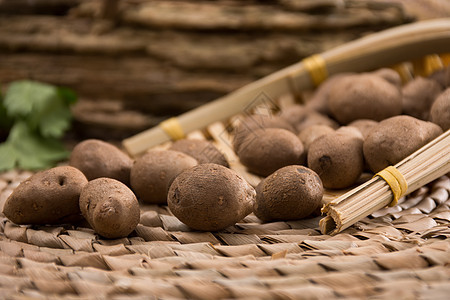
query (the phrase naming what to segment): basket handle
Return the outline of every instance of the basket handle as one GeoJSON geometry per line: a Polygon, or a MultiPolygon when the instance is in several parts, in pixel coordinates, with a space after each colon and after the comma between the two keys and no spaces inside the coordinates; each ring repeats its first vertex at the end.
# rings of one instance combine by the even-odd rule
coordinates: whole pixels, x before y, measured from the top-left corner
{"type": "MultiPolygon", "coordinates": [[[[319,73],[328,76],[343,72],[361,72],[368,71],[421,57],[429,54],[450,52],[450,19],[437,19],[404,25],[373,34],[342,45],[318,55],[323,62],[318,62],[319,73]]],[[[172,124],[177,127],[178,137],[182,136],[179,132],[186,134],[205,127],[215,122],[225,120],[256,105],[258,97],[262,94],[270,99],[274,99],[293,90],[302,90],[314,87],[316,81],[310,67],[304,62],[309,58],[283,69],[245,86],[218,99],[187,112],[172,120],[172,124]]],[[[156,126],[122,141],[123,145],[130,155],[135,156],[144,152],[149,148],[171,140],[170,131],[166,127],[156,126]]]]}

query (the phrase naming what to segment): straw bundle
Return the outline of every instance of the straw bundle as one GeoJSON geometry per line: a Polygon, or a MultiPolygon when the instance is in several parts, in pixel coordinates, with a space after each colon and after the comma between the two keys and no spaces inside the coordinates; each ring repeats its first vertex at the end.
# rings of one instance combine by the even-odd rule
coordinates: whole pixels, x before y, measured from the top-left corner
{"type": "MultiPolygon", "coordinates": [[[[347,228],[363,218],[382,208],[392,204],[396,205],[398,195],[396,195],[394,190],[386,180],[376,174],[374,178],[330,202],[322,208],[322,212],[328,215],[320,221],[320,229],[323,234],[335,234],[347,228]]],[[[433,180],[450,172],[450,129],[440,136],[415,152],[394,166],[399,173],[400,178],[394,180],[404,181],[406,185],[401,192],[404,195],[408,194],[425,185],[433,180]]]]}

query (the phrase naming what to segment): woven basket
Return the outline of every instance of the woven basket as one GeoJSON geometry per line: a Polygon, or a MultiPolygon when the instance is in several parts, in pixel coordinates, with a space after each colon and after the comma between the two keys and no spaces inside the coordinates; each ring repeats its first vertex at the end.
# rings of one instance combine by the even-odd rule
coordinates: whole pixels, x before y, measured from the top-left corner
{"type": "MultiPolygon", "coordinates": [[[[340,299],[344,298],[399,299],[448,299],[450,292],[450,177],[444,176],[420,188],[408,196],[401,199],[396,206],[379,210],[335,236],[322,235],[318,227],[321,216],[297,221],[261,223],[252,213],[234,226],[219,232],[193,232],[171,214],[166,206],[141,205],[141,220],[136,230],[129,237],[116,240],[106,240],[95,234],[92,229],[74,225],[50,226],[17,226],[0,214],[0,298],[11,299],[126,299],[220,299],[224,298],[261,299],[340,299]]],[[[204,130],[189,130],[188,138],[211,138],[231,161],[232,167],[255,186],[261,179],[247,172],[229,148],[230,137],[227,128],[238,116],[237,112],[225,123],[220,120],[210,121],[204,130]]],[[[15,187],[32,173],[20,171],[11,171],[0,175],[0,209],[15,187]]],[[[275,104],[282,109],[295,101],[295,97],[284,95],[276,99],[275,104]]],[[[446,34],[435,39],[431,45],[445,44],[450,52],[450,25],[446,34]]],[[[343,192],[327,192],[323,202],[329,201],[343,192]]],[[[377,64],[366,68],[389,66],[400,61],[388,59],[385,65],[377,64]]],[[[427,50],[413,50],[421,56],[433,53],[436,48],[427,50]]],[[[356,71],[364,71],[353,60],[351,65],[340,71],[348,71],[354,65],[356,71]]],[[[157,147],[168,147],[167,142],[157,147]]]]}

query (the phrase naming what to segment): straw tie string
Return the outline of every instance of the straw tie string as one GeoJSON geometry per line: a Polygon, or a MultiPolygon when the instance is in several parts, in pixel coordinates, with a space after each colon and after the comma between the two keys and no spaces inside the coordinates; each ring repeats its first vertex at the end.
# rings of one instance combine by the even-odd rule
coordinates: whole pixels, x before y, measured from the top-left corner
{"type": "Polygon", "coordinates": [[[303,60],[302,62],[305,68],[308,72],[315,86],[319,86],[322,82],[326,80],[328,76],[328,72],[326,67],[326,63],[324,59],[321,55],[316,54],[308,57],[303,60]]]}
{"type": "Polygon", "coordinates": [[[390,207],[394,206],[398,203],[398,199],[402,197],[407,192],[408,185],[403,175],[394,166],[389,166],[373,176],[378,176],[384,179],[390,187],[393,194],[393,199],[389,205],[390,207]]]}
{"type": "Polygon", "coordinates": [[[174,140],[176,140],[183,139],[185,136],[184,132],[177,118],[176,117],[172,117],[160,123],[159,126],[174,140]]]}

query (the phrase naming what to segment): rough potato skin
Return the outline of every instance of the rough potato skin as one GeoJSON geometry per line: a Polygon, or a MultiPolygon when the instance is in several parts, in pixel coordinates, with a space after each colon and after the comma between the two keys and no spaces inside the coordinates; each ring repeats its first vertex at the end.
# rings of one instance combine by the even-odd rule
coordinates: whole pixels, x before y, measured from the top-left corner
{"type": "Polygon", "coordinates": [[[140,216],[139,204],[133,192],[125,185],[119,181],[109,178],[99,178],[89,182],[83,189],[80,196],[79,206],[83,215],[95,231],[100,235],[107,238],[119,238],[128,236],[136,227],[139,222],[140,216]]]}
{"type": "Polygon", "coordinates": [[[256,130],[260,129],[269,128],[282,128],[295,133],[295,129],[285,120],[278,116],[272,116],[260,115],[256,114],[247,117],[242,120],[240,124],[236,127],[234,131],[233,144],[234,153],[238,153],[240,146],[247,136],[256,130]]]}
{"type": "Polygon", "coordinates": [[[301,123],[309,114],[313,112],[314,111],[310,109],[305,106],[305,105],[296,104],[291,106],[287,107],[279,113],[279,117],[286,121],[294,128],[295,128],[297,124],[301,123]]]}
{"type": "Polygon", "coordinates": [[[363,140],[352,135],[340,133],[332,133],[320,137],[311,144],[308,155],[308,167],[317,173],[321,179],[324,187],[331,189],[339,189],[349,187],[357,181],[362,173],[364,166],[364,162],[362,148],[363,140]]]}
{"type": "Polygon", "coordinates": [[[197,161],[192,157],[182,152],[170,150],[151,150],[136,160],[132,168],[130,177],[131,181],[131,187],[141,201],[145,203],[154,204],[167,204],[167,192],[173,179],[183,171],[197,165],[197,161]]]}
{"type": "Polygon", "coordinates": [[[322,125],[318,124],[320,125],[313,125],[305,128],[301,131],[300,132],[298,136],[304,146],[306,153],[309,151],[309,147],[314,140],[323,135],[334,132],[334,129],[326,125],[322,125]]]}
{"type": "Polygon", "coordinates": [[[183,172],[175,179],[170,187],[168,195],[168,205],[172,213],[181,221],[193,229],[205,231],[217,231],[233,225],[245,217],[251,212],[256,193],[254,189],[240,176],[234,171],[220,165],[208,163],[199,165],[183,172]]]}
{"type": "Polygon", "coordinates": [[[257,194],[254,206],[254,212],[257,217],[263,221],[290,220],[294,220],[304,218],[310,215],[320,206],[323,195],[323,188],[321,180],[315,172],[305,167],[298,165],[293,165],[279,169],[259,183],[256,189],[257,194]]]}
{"type": "Polygon", "coordinates": [[[4,215],[13,222],[17,224],[57,224],[61,222],[66,218],[80,214],[79,204],[79,199],[82,188],[86,185],[88,181],[83,173],[77,169],[69,166],[61,166],[36,173],[20,184],[6,200],[3,211],[4,215]]]}
{"type": "Polygon", "coordinates": [[[365,140],[363,146],[364,157],[371,170],[375,173],[391,165],[394,165],[426,144],[442,133],[442,129],[437,125],[430,122],[423,121],[410,116],[403,115],[393,117],[382,121],[376,126],[372,130],[369,135],[365,140]]]}
{"type": "Polygon", "coordinates": [[[330,127],[336,129],[340,126],[339,125],[338,123],[327,116],[316,112],[311,112],[313,113],[308,114],[306,118],[295,127],[297,131],[297,132],[301,132],[304,129],[311,126],[316,125],[325,125],[330,127]]]}
{"type": "Polygon", "coordinates": [[[361,133],[363,135],[364,139],[368,136],[370,132],[378,123],[377,121],[365,119],[361,119],[352,122],[347,125],[358,129],[361,133]]]}
{"type": "Polygon", "coordinates": [[[450,88],[448,88],[436,99],[431,108],[430,115],[431,113],[431,121],[436,124],[440,126],[443,130],[443,131],[447,131],[450,127],[450,88]]]}
{"type": "Polygon", "coordinates": [[[398,88],[377,75],[367,74],[348,76],[339,80],[339,84],[334,85],[330,91],[328,104],[331,114],[342,124],[347,124],[358,119],[369,119],[379,121],[393,116],[398,115],[402,112],[402,101],[401,94],[398,88]]]}
{"type": "Polygon", "coordinates": [[[257,129],[245,139],[240,148],[237,154],[242,164],[247,167],[250,172],[263,176],[267,176],[282,167],[289,165],[303,164],[305,159],[304,148],[298,137],[293,133],[283,129],[277,128],[257,129]]]}
{"type": "Polygon", "coordinates": [[[87,179],[91,180],[102,177],[112,178],[120,181],[129,186],[130,176],[130,172],[133,162],[133,161],[129,156],[113,145],[100,140],[90,139],[81,142],[75,146],[70,156],[69,165],[77,168],[84,173],[87,179]]]}
{"type": "Polygon", "coordinates": [[[318,87],[313,95],[306,104],[306,107],[313,110],[325,115],[330,115],[329,107],[328,105],[329,95],[332,88],[335,85],[343,78],[350,75],[352,75],[355,73],[340,73],[332,76],[322,83],[318,87]]]}
{"type": "Polygon", "coordinates": [[[229,167],[229,163],[223,154],[215,147],[213,143],[205,140],[193,139],[183,139],[174,142],[169,149],[181,152],[191,156],[196,159],[199,164],[206,163],[214,163],[229,167]]]}
{"type": "Polygon", "coordinates": [[[373,74],[380,77],[384,79],[395,86],[400,89],[402,86],[402,81],[400,76],[395,70],[388,68],[381,68],[371,73],[373,74]]]}
{"type": "Polygon", "coordinates": [[[414,117],[423,120],[429,120],[430,109],[437,96],[441,93],[442,89],[439,83],[434,80],[429,79],[421,77],[417,77],[412,81],[408,83],[403,87],[402,92],[402,97],[403,113],[414,117]]]}

